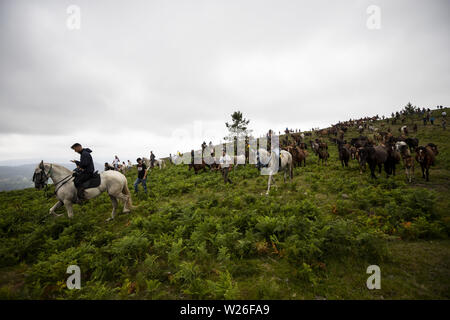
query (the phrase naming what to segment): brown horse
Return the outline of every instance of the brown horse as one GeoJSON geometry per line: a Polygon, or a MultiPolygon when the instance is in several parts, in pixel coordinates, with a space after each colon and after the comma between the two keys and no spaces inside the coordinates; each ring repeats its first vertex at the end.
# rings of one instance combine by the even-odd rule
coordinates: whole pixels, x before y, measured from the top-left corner
{"type": "Polygon", "coordinates": [[[407,144],[403,142],[396,142],[396,147],[400,154],[404,165],[406,177],[411,184],[412,179],[414,175],[414,159],[412,156],[407,144]]]}
{"type": "Polygon", "coordinates": [[[203,169],[205,173],[207,166],[210,170],[211,168],[211,166],[207,164],[206,164],[204,160],[203,159],[201,164],[196,164],[190,163],[189,166],[189,171],[193,168],[196,175],[200,170],[202,170],[203,169]]]}
{"type": "Polygon", "coordinates": [[[289,146],[285,148],[287,149],[285,150],[292,154],[293,162],[294,167],[299,166],[301,167],[303,161],[305,167],[306,167],[306,163],[307,151],[304,150],[297,146],[289,146]]]}
{"type": "Polygon", "coordinates": [[[429,181],[429,170],[430,166],[434,165],[435,161],[435,158],[438,152],[437,150],[437,146],[433,144],[430,144],[425,147],[421,146],[420,146],[416,148],[416,158],[415,156],[416,161],[420,164],[422,172],[422,177],[426,179],[426,181],[429,181]]]}
{"type": "Polygon", "coordinates": [[[346,146],[349,148],[351,156],[351,159],[354,160],[356,159],[357,149],[356,147],[352,146],[346,146]]]}
{"type": "Polygon", "coordinates": [[[320,143],[314,142],[311,140],[310,141],[311,148],[316,155],[318,154],[319,144],[320,143]]]}
{"type": "Polygon", "coordinates": [[[323,165],[325,161],[325,165],[327,165],[327,159],[329,158],[328,147],[326,143],[319,143],[318,152],[318,164],[320,164],[320,160],[322,160],[322,165],[323,165]]]}

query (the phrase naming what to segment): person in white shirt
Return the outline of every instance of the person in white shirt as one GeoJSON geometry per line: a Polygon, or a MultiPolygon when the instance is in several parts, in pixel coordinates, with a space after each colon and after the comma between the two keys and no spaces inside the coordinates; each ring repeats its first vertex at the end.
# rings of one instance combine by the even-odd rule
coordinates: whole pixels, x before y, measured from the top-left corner
{"type": "Polygon", "coordinates": [[[118,166],[120,162],[120,161],[117,155],[116,155],[112,163],[114,167],[114,170],[118,171],[116,170],[118,170],[118,166]]]}
{"type": "Polygon", "coordinates": [[[228,174],[232,164],[232,162],[231,158],[224,150],[223,153],[219,160],[221,171],[224,179],[225,185],[227,182],[231,184],[233,182],[228,178],[228,174]]]}

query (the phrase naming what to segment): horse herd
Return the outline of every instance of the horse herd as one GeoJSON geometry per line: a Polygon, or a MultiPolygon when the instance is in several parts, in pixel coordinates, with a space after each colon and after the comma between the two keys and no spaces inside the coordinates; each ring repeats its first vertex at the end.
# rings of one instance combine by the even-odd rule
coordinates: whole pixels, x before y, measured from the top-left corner
{"type": "MultiPolygon", "coordinates": [[[[425,146],[419,146],[419,140],[415,138],[401,136],[397,137],[390,135],[377,145],[373,140],[365,136],[360,136],[356,138],[352,138],[348,144],[346,140],[336,139],[330,139],[337,145],[338,151],[338,158],[344,168],[348,166],[350,160],[357,160],[360,168],[360,173],[364,172],[367,165],[369,166],[371,177],[376,179],[375,170],[377,166],[380,174],[383,166],[387,176],[396,175],[396,165],[402,162],[404,167],[407,179],[411,183],[414,173],[414,163],[413,153],[415,153],[415,160],[420,164],[422,172],[422,177],[429,181],[429,169],[435,163],[435,159],[438,154],[438,148],[435,144],[430,143],[425,146]]],[[[301,142],[294,145],[290,145],[284,148],[293,155],[294,166],[303,164],[306,167],[307,147],[305,143],[301,142]]],[[[312,150],[317,156],[318,162],[327,165],[327,161],[329,157],[328,144],[320,138],[309,141],[312,150]]]]}
{"type": "MultiPolygon", "coordinates": [[[[373,139],[360,135],[359,137],[353,138],[348,142],[341,137],[341,139],[330,138],[331,142],[337,145],[338,153],[338,158],[343,167],[348,167],[351,160],[356,160],[359,165],[361,175],[369,166],[371,178],[376,178],[375,171],[377,167],[380,175],[383,167],[388,178],[391,175],[396,175],[396,166],[402,163],[405,170],[406,178],[411,183],[414,175],[415,160],[420,164],[423,178],[429,181],[429,168],[435,164],[436,157],[438,154],[438,148],[435,144],[430,143],[425,146],[419,146],[419,140],[416,138],[402,136],[396,137],[390,134],[382,136],[382,140],[377,144],[373,139]]],[[[280,156],[292,159],[292,165],[289,160],[286,164],[287,168],[280,163],[281,169],[289,173],[289,164],[293,167],[302,166],[306,166],[306,159],[309,155],[308,150],[308,144],[304,142],[304,139],[294,139],[294,143],[288,143],[286,139],[281,147],[282,151],[280,156]]],[[[328,149],[328,144],[323,136],[309,141],[309,145],[312,151],[317,157],[317,164],[328,165],[328,160],[330,156],[328,149]]],[[[192,167],[196,173],[200,170],[206,170],[208,168],[214,171],[220,169],[220,165],[216,162],[210,165],[203,161],[199,164],[189,163],[189,171],[192,167]]],[[[245,164],[247,159],[243,154],[239,156],[235,156],[234,163],[245,164]],[[237,157],[245,157],[239,161],[237,157]]],[[[257,153],[261,154],[266,149],[259,149],[257,153]]],[[[270,182],[268,189],[270,189],[270,182]]]]}

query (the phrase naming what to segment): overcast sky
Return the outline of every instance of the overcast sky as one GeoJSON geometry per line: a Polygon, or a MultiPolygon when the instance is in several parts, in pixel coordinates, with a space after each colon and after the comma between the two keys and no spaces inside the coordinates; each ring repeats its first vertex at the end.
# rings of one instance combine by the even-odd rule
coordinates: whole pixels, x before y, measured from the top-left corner
{"type": "Polygon", "coordinates": [[[450,1],[397,0],[381,1],[218,0],[104,1],[35,1],[1,0],[0,5],[0,161],[15,159],[67,160],[77,158],[69,147],[74,141],[91,148],[95,162],[111,161],[116,153],[122,161],[147,156],[152,149],[158,157],[199,147],[203,140],[219,143],[226,132],[224,123],[236,109],[242,111],[257,135],[270,129],[326,127],[341,120],[358,117],[388,114],[401,108],[409,101],[418,106],[450,105],[449,13],[450,1]],[[69,30],[67,9],[71,4],[80,7],[80,29],[69,30]],[[380,29],[368,29],[367,22],[371,14],[366,11],[371,4],[380,7],[380,29]]]}

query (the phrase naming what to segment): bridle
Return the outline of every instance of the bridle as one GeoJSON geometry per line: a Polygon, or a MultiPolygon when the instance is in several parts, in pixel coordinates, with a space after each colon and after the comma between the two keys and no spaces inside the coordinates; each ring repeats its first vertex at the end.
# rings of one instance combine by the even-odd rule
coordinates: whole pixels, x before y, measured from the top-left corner
{"type": "Polygon", "coordinates": [[[56,194],[59,189],[64,185],[71,180],[72,176],[72,174],[70,174],[59,181],[55,183],[54,182],[55,189],[54,194],[56,194]],[[61,185],[57,186],[57,185],[62,182],[64,182],[61,185]]]}
{"type": "MultiPolygon", "coordinates": [[[[41,170],[41,172],[36,173],[36,171],[33,175],[33,179],[32,179],[35,183],[37,187],[44,187],[44,191],[47,198],[49,198],[48,191],[48,187],[49,189],[47,182],[51,175],[52,169],[52,164],[50,164],[50,167],[47,173],[45,172],[45,168],[41,163],[39,167],[41,170]]],[[[71,174],[54,183],[55,189],[54,194],[56,194],[59,189],[65,184],[71,180],[72,176],[72,174],[71,174]],[[60,184],[59,186],[57,185],[60,184]]]]}
{"type": "Polygon", "coordinates": [[[38,173],[34,172],[32,180],[35,184],[39,187],[47,186],[47,182],[50,177],[50,176],[52,169],[52,164],[50,164],[50,167],[48,172],[46,174],[44,165],[41,163],[38,167],[42,170],[39,172],[38,173]]]}

